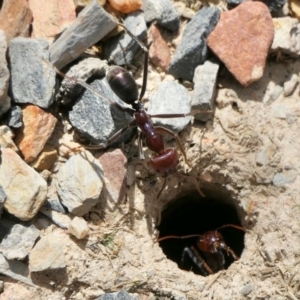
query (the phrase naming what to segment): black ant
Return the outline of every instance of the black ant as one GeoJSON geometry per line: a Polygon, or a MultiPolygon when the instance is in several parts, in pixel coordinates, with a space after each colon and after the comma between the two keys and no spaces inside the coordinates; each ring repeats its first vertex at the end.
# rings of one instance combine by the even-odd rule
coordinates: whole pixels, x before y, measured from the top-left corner
{"type": "Polygon", "coordinates": [[[224,251],[232,256],[234,260],[238,260],[239,258],[231,248],[226,244],[222,235],[218,230],[228,227],[232,227],[241,230],[246,231],[243,227],[236,225],[230,224],[226,224],[214,230],[207,231],[201,235],[199,234],[195,234],[183,236],[174,236],[172,235],[159,238],[156,242],[161,242],[170,239],[186,239],[195,237],[199,237],[198,238],[196,246],[186,247],[183,249],[181,259],[181,267],[183,267],[187,256],[189,257],[195,266],[197,266],[200,272],[205,276],[213,274],[220,270],[224,269],[225,263],[224,251]],[[201,250],[202,257],[199,252],[201,250]]]}
{"type": "MultiPolygon", "coordinates": [[[[176,172],[179,159],[177,151],[173,148],[165,149],[164,140],[161,134],[166,134],[175,138],[180,150],[186,164],[191,167],[187,159],[185,151],[177,134],[163,127],[153,125],[152,118],[174,118],[191,116],[201,111],[198,110],[189,113],[169,114],[163,114],[151,115],[146,112],[143,105],[142,100],[146,90],[148,69],[148,48],[140,41],[123,25],[119,24],[129,34],[131,38],[135,40],[144,51],[144,60],[143,81],[140,95],[138,95],[138,89],[137,84],[132,75],[126,70],[119,66],[114,66],[109,69],[106,75],[107,80],[114,93],[125,103],[131,105],[132,108],[126,108],[101,94],[85,82],[75,78],[66,76],[58,70],[57,71],[60,75],[68,79],[77,83],[101,97],[106,99],[119,109],[128,113],[135,119],[111,136],[108,140],[108,144],[116,141],[129,127],[138,127],[140,130],[138,142],[138,146],[140,158],[144,158],[142,147],[142,139],[145,138],[146,146],[155,153],[150,159],[150,163],[153,169],[164,178],[164,183],[156,198],[158,199],[166,184],[166,178],[168,175],[176,172]]],[[[96,149],[100,146],[89,145],[84,147],[88,149],[96,149]]],[[[196,183],[198,191],[202,197],[205,197],[198,186],[196,183]]]]}

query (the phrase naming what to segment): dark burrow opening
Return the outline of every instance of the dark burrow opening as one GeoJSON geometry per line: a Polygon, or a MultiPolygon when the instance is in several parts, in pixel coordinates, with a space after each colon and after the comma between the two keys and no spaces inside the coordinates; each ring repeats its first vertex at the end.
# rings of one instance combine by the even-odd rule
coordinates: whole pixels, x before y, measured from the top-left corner
{"type": "MultiPolygon", "coordinates": [[[[160,233],[159,238],[171,235],[180,236],[196,234],[202,235],[208,231],[213,231],[213,235],[216,229],[227,224],[232,224],[242,226],[241,218],[242,212],[236,209],[236,203],[228,195],[226,196],[222,193],[209,192],[205,191],[206,198],[200,198],[198,193],[191,193],[183,197],[173,200],[169,205],[162,213],[162,219],[161,224],[157,227],[160,233]]],[[[168,259],[176,262],[181,269],[191,271],[196,274],[205,276],[210,274],[202,264],[198,265],[193,260],[200,262],[198,257],[191,258],[196,251],[214,273],[222,269],[227,269],[235,260],[232,255],[224,250],[221,252],[225,255],[219,254],[211,254],[207,252],[201,251],[197,248],[197,241],[200,237],[194,237],[185,239],[177,239],[171,238],[159,242],[160,246],[168,259]],[[184,260],[181,259],[184,252],[184,260]],[[189,250],[184,251],[187,246],[189,250]],[[224,262],[221,258],[224,257],[224,262]]],[[[231,227],[228,227],[217,230],[223,237],[226,245],[230,247],[239,259],[244,248],[244,240],[245,232],[236,228],[231,227]]]]}

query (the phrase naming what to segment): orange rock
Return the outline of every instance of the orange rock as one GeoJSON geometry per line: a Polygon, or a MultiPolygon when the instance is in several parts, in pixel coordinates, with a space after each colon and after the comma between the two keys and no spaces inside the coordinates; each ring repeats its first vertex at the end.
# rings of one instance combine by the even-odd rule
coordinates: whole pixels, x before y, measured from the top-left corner
{"type": "Polygon", "coordinates": [[[171,58],[170,50],[166,42],[161,35],[159,30],[157,26],[153,24],[152,24],[150,29],[150,33],[152,38],[152,43],[149,50],[149,56],[152,63],[157,67],[159,67],[164,71],[166,70],[170,62],[171,58]]]}
{"type": "Polygon", "coordinates": [[[33,0],[29,0],[29,4],[33,14],[34,19],[33,22],[33,30],[32,37],[37,38],[41,37],[47,39],[50,44],[59,33],[60,33],[70,24],[76,19],[75,5],[73,0],[55,0],[47,1],[33,0]]]}
{"type": "Polygon", "coordinates": [[[134,11],[140,9],[142,5],[142,1],[140,0],[109,0],[110,5],[115,9],[123,13],[129,13],[134,11]]]}
{"type": "Polygon", "coordinates": [[[43,149],[47,141],[52,134],[57,120],[53,115],[43,110],[37,106],[33,105],[27,105],[22,108],[23,118],[23,122],[24,124],[21,129],[16,132],[15,142],[24,156],[24,160],[28,163],[33,161],[43,149]]]}
{"type": "Polygon", "coordinates": [[[0,28],[5,32],[7,39],[7,44],[13,38],[19,36],[25,37],[29,37],[30,25],[32,21],[32,13],[29,7],[27,0],[4,0],[0,14],[0,28]]]}

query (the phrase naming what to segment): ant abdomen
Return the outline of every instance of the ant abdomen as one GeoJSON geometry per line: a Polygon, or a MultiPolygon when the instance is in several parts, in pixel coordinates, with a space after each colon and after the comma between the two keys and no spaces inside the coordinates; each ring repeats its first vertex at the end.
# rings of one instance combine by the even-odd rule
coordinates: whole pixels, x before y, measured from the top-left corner
{"type": "Polygon", "coordinates": [[[109,84],[114,93],[118,96],[121,100],[130,105],[135,102],[138,98],[138,88],[136,83],[133,77],[130,72],[119,66],[112,66],[108,71],[106,77],[109,84]]]}
{"type": "Polygon", "coordinates": [[[162,177],[166,177],[166,176],[175,172],[176,172],[177,166],[179,161],[178,156],[178,154],[175,149],[171,148],[165,150],[163,154],[155,155],[151,158],[150,163],[152,167],[155,171],[159,172],[162,177]]]}

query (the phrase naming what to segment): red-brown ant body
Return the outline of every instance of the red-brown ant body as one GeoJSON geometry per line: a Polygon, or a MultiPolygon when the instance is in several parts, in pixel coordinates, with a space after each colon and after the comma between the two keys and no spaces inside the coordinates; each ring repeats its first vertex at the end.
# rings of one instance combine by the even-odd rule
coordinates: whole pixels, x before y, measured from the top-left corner
{"type": "Polygon", "coordinates": [[[243,227],[236,225],[230,224],[226,224],[214,230],[207,231],[201,235],[197,234],[182,236],[174,236],[172,235],[159,238],[156,242],[161,242],[170,239],[186,239],[195,237],[199,237],[196,244],[197,248],[194,246],[189,247],[185,247],[182,252],[181,261],[181,265],[183,266],[185,262],[186,256],[189,256],[193,263],[200,271],[204,276],[213,274],[218,271],[224,269],[225,263],[224,251],[229,255],[230,253],[234,260],[238,260],[239,258],[231,248],[226,244],[222,235],[218,230],[228,227],[232,227],[241,230],[246,231],[243,227]]]}
{"type": "MultiPolygon", "coordinates": [[[[160,126],[154,126],[151,118],[174,118],[191,116],[199,112],[198,110],[189,113],[171,114],[165,114],[151,115],[146,112],[143,105],[142,100],[146,90],[148,69],[148,49],[123,25],[119,24],[139,45],[143,50],[145,54],[143,76],[143,82],[140,94],[138,97],[138,87],[132,75],[128,71],[123,68],[118,66],[114,66],[109,69],[106,75],[107,80],[114,93],[125,103],[131,105],[132,108],[126,108],[101,94],[84,82],[75,78],[66,76],[57,70],[62,76],[79,84],[103,98],[107,99],[115,106],[131,115],[134,119],[128,125],[121,129],[108,139],[108,145],[116,140],[130,127],[138,127],[141,132],[139,135],[139,152],[140,158],[143,158],[142,145],[142,139],[145,138],[146,146],[155,154],[150,158],[150,163],[153,169],[161,175],[164,179],[163,185],[156,198],[158,198],[166,184],[166,177],[170,174],[176,172],[178,163],[178,152],[173,148],[165,149],[164,141],[161,133],[169,135],[176,139],[185,161],[189,166],[185,152],[178,136],[170,130],[160,126]]],[[[97,150],[98,146],[89,145],[85,148],[97,150]]],[[[197,184],[196,185],[199,193],[204,196],[197,184]]]]}

